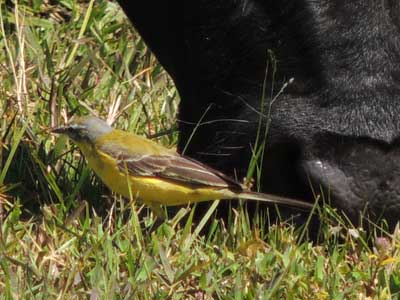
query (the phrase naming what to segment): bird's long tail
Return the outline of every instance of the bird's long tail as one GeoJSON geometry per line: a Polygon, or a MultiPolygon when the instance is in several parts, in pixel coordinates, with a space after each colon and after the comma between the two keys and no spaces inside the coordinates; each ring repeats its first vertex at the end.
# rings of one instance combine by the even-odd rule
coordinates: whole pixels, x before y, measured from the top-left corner
{"type": "Polygon", "coordinates": [[[288,198],[270,194],[253,192],[249,191],[244,191],[237,194],[237,198],[246,200],[252,200],[271,203],[271,204],[284,205],[286,206],[299,208],[305,210],[310,210],[315,206],[311,203],[295,199],[288,198]]]}

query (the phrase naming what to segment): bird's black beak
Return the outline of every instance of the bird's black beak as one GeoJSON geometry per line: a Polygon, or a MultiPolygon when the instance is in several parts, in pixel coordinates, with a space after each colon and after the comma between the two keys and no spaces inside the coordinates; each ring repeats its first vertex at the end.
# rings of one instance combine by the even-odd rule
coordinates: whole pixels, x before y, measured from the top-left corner
{"type": "Polygon", "coordinates": [[[75,141],[77,141],[81,140],[86,137],[85,132],[86,134],[86,129],[84,126],[75,124],[70,124],[70,125],[54,128],[51,129],[51,133],[59,134],[63,134],[75,141]]]}
{"type": "Polygon", "coordinates": [[[51,133],[62,134],[66,134],[70,131],[70,127],[66,126],[64,127],[59,127],[53,128],[49,131],[51,131],[51,133]]]}

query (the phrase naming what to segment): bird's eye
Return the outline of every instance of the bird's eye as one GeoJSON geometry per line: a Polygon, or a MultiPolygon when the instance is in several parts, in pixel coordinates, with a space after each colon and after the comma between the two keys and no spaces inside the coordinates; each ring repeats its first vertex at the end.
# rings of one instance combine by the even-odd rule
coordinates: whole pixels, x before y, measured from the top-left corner
{"type": "Polygon", "coordinates": [[[68,130],[68,136],[74,140],[76,141],[80,141],[84,139],[86,135],[83,129],[79,127],[70,127],[68,130]]]}

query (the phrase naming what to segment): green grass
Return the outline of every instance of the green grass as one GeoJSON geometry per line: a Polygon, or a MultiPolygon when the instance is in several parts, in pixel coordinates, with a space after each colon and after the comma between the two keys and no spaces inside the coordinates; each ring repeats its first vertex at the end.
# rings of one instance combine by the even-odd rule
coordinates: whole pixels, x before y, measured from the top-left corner
{"type": "MultiPolygon", "coordinates": [[[[48,129],[64,122],[75,114],[93,113],[114,122],[117,127],[144,135],[157,137],[157,142],[174,147],[177,138],[175,117],[179,99],[171,80],[157,62],[115,3],[106,1],[79,2],[75,0],[54,1],[54,6],[35,0],[8,6],[1,2],[0,29],[0,212],[0,299],[330,299],[400,299],[399,229],[390,235],[378,227],[368,233],[351,226],[327,205],[320,212],[319,244],[308,240],[308,224],[297,229],[288,222],[270,224],[266,216],[259,214],[252,225],[242,206],[232,211],[227,222],[213,218],[218,202],[214,203],[198,222],[193,222],[194,215],[198,215],[194,207],[183,207],[164,222],[157,221],[149,210],[110,193],[87,168],[78,151],[66,139],[50,136],[48,129]]],[[[260,127],[259,150],[254,155],[262,160],[263,136],[267,136],[267,131],[260,127]]],[[[248,172],[260,173],[254,160],[248,172]]]]}

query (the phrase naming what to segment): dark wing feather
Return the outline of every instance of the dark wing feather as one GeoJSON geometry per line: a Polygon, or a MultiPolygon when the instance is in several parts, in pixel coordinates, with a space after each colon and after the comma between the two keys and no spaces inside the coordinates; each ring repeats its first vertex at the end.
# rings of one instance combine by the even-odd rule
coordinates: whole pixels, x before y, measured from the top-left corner
{"type": "Polygon", "coordinates": [[[125,156],[122,152],[116,153],[110,153],[107,150],[106,153],[114,157],[118,160],[118,167],[123,171],[127,171],[134,176],[157,177],[172,181],[179,182],[191,185],[220,187],[223,188],[230,188],[238,190],[242,190],[242,186],[232,179],[220,172],[204,165],[196,161],[186,157],[178,155],[143,155],[139,154],[135,155],[131,154],[125,156]]]}

